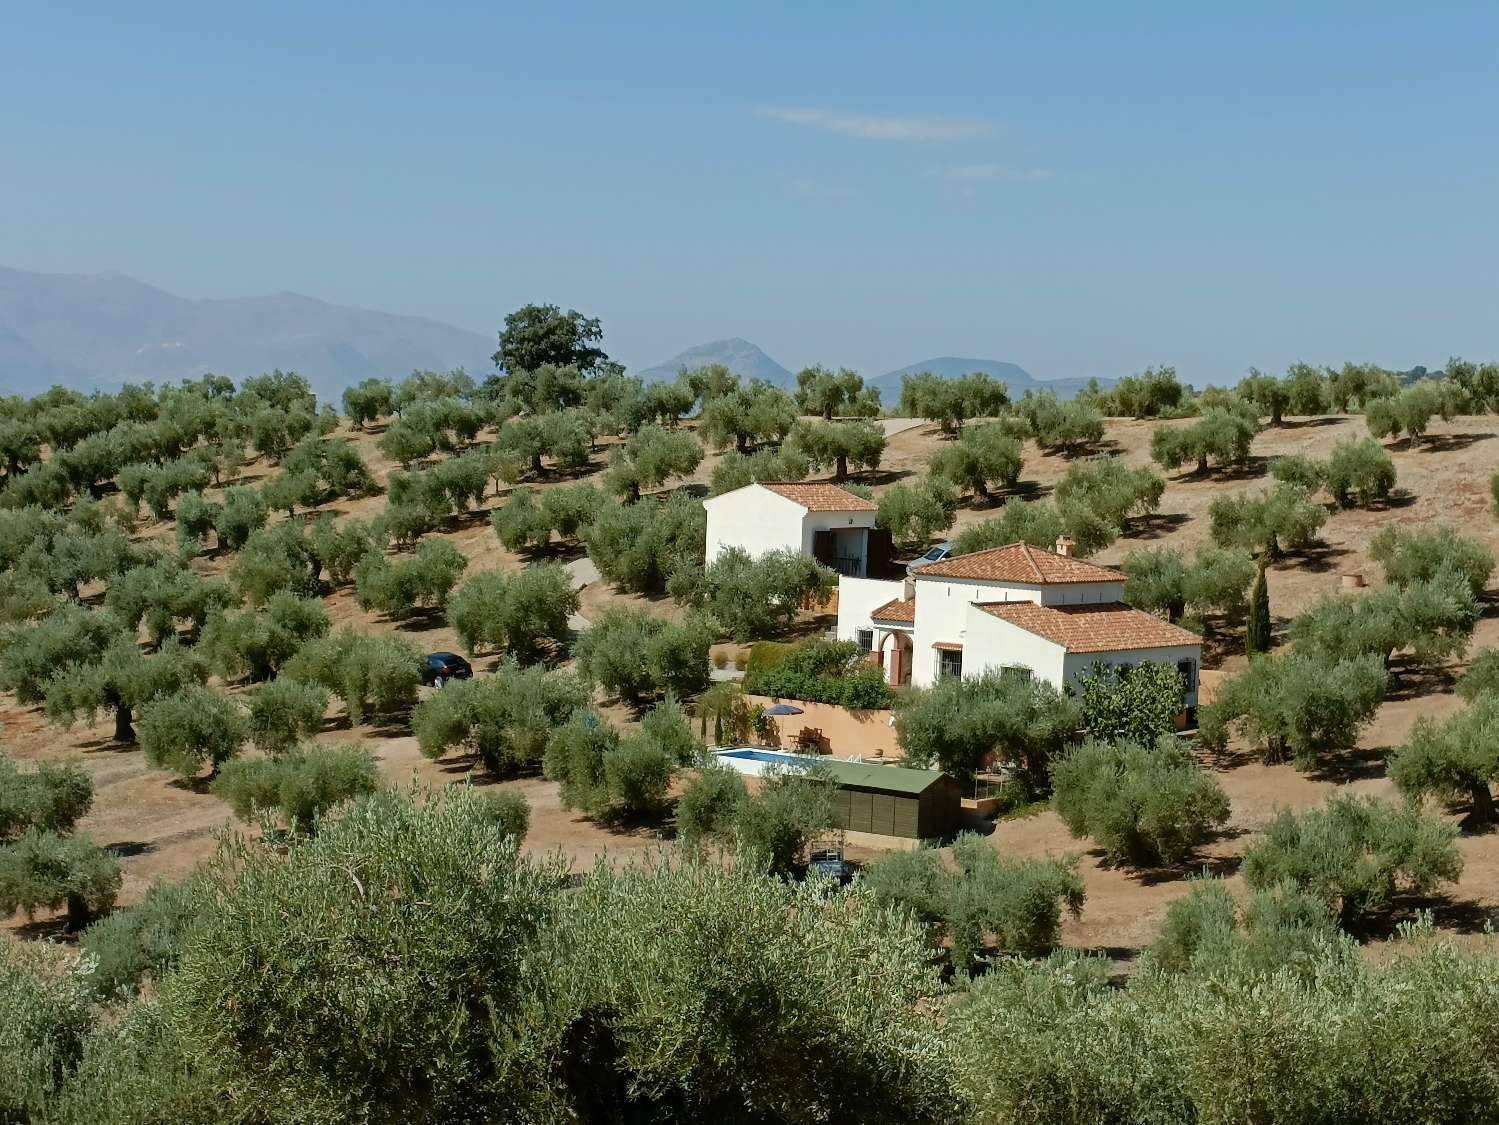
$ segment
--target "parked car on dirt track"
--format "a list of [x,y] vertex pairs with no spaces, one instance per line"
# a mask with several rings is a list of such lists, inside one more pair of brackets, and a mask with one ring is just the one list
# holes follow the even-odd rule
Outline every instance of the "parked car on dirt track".
[[469,679],[472,675],[471,665],[462,656],[449,652],[436,652],[427,655],[422,674],[422,682],[427,685],[441,687],[450,679]]

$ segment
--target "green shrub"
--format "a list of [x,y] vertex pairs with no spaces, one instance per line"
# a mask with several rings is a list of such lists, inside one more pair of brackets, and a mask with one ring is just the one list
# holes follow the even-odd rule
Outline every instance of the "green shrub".
[[1287,883],[1319,898],[1348,926],[1387,907],[1398,888],[1427,894],[1441,882],[1455,881],[1461,874],[1464,859],[1454,843],[1458,830],[1448,822],[1423,815],[1416,807],[1403,803],[1349,795],[1332,795],[1324,805],[1299,814],[1283,808],[1268,824],[1262,837],[1245,852],[1242,870],[1246,883],[1256,891]]
[[249,711],[248,726],[250,740],[270,755],[280,754],[321,731],[330,694],[322,685],[299,682],[288,677],[282,677],[260,686],[252,698]]
[[120,865],[112,854],[94,845],[86,835],[62,836],[50,830],[28,828],[15,841],[0,848],[0,918],[22,909],[30,919],[38,909],[57,910],[66,907],[68,931],[76,932],[113,906],[123,880]]
[[786,647],[770,668],[755,666],[759,645],[752,652],[750,666],[744,680],[744,690],[751,694],[831,704],[856,709],[881,709],[891,707],[896,696],[884,679],[884,674],[855,643],[812,639]]
[[90,925],[80,938],[80,949],[94,963],[87,980],[98,996],[114,997],[123,992],[137,992],[147,981],[159,986],[177,964],[189,929],[197,918],[202,905],[200,889],[193,882],[177,883],[159,880],[151,885],[143,902],[116,911]]
[[168,769],[185,779],[195,778],[206,761],[211,767],[211,776],[216,776],[224,763],[239,753],[249,733],[245,717],[235,702],[205,687],[194,684],[178,692],[155,699],[143,708],[139,724],[139,742],[147,760],[153,767]]
[[1146,867],[1170,866],[1182,862],[1214,830],[1228,821],[1229,801],[1215,780],[1197,767],[1185,745],[1169,734],[1153,745],[1132,740],[1120,742],[1090,741],[1057,761],[1053,767],[1054,808],[1073,836],[1093,836],[1110,863]]
[[263,813],[279,813],[284,824],[301,835],[312,835],[321,814],[345,801],[375,792],[378,787],[378,769],[370,751],[359,745],[312,745],[296,748],[274,759],[241,759],[228,763],[214,783],[213,792],[228,802],[240,819],[248,821]]

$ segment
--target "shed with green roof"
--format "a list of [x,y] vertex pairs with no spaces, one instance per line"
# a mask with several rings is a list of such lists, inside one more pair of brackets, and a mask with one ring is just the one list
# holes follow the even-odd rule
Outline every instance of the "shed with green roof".
[[847,830],[911,838],[931,839],[951,836],[958,830],[961,802],[960,787],[954,779],[940,771],[822,759],[817,763],[837,784],[836,804],[841,826]]

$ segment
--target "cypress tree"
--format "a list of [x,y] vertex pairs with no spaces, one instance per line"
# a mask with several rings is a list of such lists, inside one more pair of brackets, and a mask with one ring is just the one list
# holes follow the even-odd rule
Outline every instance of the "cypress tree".
[[1262,559],[1250,594],[1249,614],[1245,639],[1245,650],[1247,655],[1252,656],[1269,651],[1271,640],[1271,624],[1265,566]]

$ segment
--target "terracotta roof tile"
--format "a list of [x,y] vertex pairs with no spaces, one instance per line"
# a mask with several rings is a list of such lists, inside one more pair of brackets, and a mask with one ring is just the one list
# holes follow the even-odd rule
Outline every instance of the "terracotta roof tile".
[[954,557],[919,568],[914,575],[917,579],[932,577],[953,578],[1045,585],[1096,582],[1121,582],[1126,578],[1122,572],[1022,543],[1013,544]]
[[876,504],[839,486],[827,483],[782,483],[758,482],[765,488],[800,505],[809,511],[853,512],[877,511]]
[[880,606],[870,613],[871,620],[876,621],[907,623],[914,623],[915,617],[915,600],[904,600],[897,598]]
[[1201,645],[1199,636],[1153,615],[1116,602],[1072,605],[1044,606],[1029,602],[975,603],[984,612],[1062,646],[1071,653],[1110,652]]

